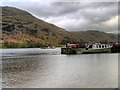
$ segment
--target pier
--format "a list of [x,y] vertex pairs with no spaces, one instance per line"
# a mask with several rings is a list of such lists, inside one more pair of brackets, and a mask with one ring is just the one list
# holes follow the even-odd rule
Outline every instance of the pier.
[[61,48],[61,54],[77,54],[76,49],[72,48]]

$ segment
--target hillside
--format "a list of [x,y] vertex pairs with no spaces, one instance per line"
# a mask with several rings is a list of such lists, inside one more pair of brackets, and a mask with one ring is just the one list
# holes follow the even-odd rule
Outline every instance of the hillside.
[[[6,44],[12,44],[10,43],[19,44],[20,46],[21,42],[24,48],[25,46],[24,44],[28,44],[30,45],[29,47],[32,47],[31,43],[32,44],[34,44],[33,47],[45,46],[46,44],[46,46],[51,45],[57,46],[64,43],[64,41],[65,41],[69,40],[71,36],[70,32],[67,31],[54,25],[41,20],[36,18],[36,17],[33,16],[29,13],[25,11],[12,7],[2,7],[2,27],[3,35],[3,39]],[[26,46],[27,48],[28,46],[28,45]]]
[[2,7],[2,33],[3,39],[2,37],[4,44],[2,44],[6,47],[38,47],[51,46],[49,45],[56,46],[60,46],[66,44],[67,42],[71,42],[74,43],[82,41],[86,42],[91,41],[100,41],[104,40],[111,41],[116,41],[117,39],[117,37],[116,36],[112,34],[108,34],[103,32],[95,31],[77,32],[69,32],[66,30],[49,23],[42,20],[38,19],[31,14],[23,10],[18,9],[13,7]]
[[104,41],[111,42],[118,41],[118,35],[116,34],[109,34],[104,32],[98,31],[88,30],[90,31],[82,31],[72,32],[73,35],[77,40],[89,42],[90,41],[95,42],[99,42],[103,41],[104,43]]

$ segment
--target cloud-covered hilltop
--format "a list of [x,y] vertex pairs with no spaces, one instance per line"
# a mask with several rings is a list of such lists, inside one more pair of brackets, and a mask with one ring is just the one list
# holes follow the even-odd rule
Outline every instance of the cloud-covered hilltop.
[[19,8],[22,9],[26,10],[31,13],[38,18],[48,22],[54,24],[58,26],[66,29],[70,31],[83,31],[91,29],[100,30],[106,32],[111,32],[116,33],[118,30],[118,2],[71,2],[47,2],[44,1],[40,2],[29,2],[29,5],[28,2],[11,2],[3,3],[3,5],[14,6]]
[[14,7],[2,7],[2,34],[5,47],[39,47],[52,45],[53,46],[59,46],[64,45],[68,42],[75,43],[82,41],[86,42],[93,41],[105,41],[105,40],[109,42],[117,40],[117,38],[116,36],[112,34],[108,34],[103,32],[98,31],[94,31],[78,32],[69,32],[66,30],[56,26],[53,24],[46,22],[42,20],[38,19],[31,14],[23,10],[18,9]]

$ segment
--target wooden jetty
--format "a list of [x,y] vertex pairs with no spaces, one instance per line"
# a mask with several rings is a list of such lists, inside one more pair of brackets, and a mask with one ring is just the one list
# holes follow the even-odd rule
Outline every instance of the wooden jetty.
[[76,49],[72,48],[61,48],[61,54],[77,54]]

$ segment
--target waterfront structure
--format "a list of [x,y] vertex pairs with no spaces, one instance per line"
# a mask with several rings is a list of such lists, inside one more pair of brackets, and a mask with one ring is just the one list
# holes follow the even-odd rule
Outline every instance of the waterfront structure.
[[110,53],[111,51],[112,45],[110,44],[103,44],[99,43],[96,43],[92,44],[86,44],[85,43],[84,48],[83,48],[78,47],[81,45],[75,44],[68,44],[70,45],[65,47],[67,48],[61,48],[61,54],[83,54],[96,53]]

